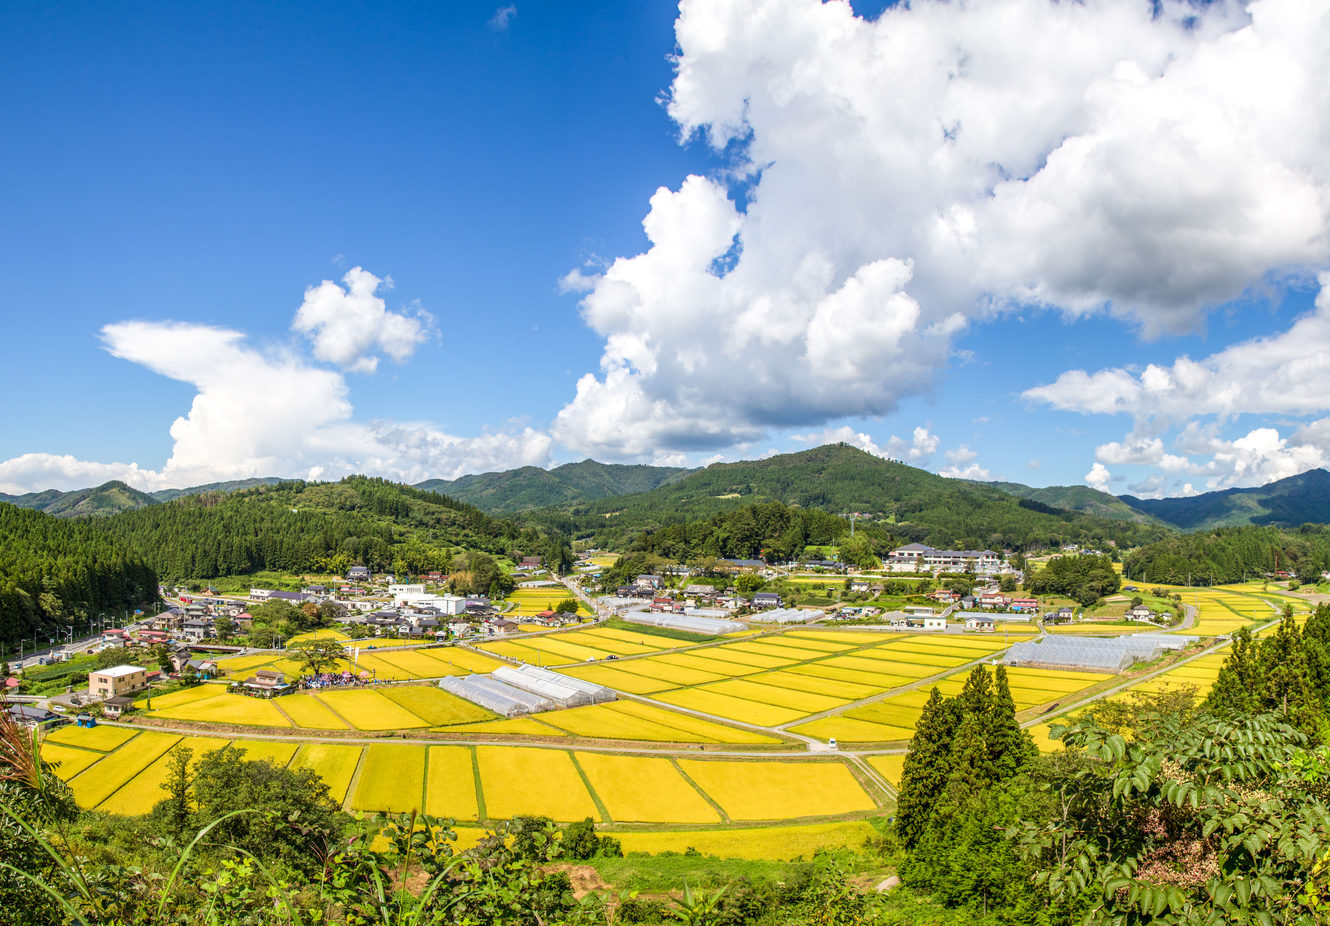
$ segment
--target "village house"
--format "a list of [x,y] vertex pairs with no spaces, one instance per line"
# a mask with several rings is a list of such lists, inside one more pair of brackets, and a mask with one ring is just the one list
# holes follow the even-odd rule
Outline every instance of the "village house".
[[366,567],[362,565],[357,565],[349,568],[346,577],[350,582],[366,582],[370,580],[371,576],[370,570]]
[[973,616],[966,619],[964,625],[967,630],[982,632],[996,632],[998,622],[996,618],[989,616]]
[[270,698],[290,690],[292,686],[286,682],[284,673],[275,670],[259,669],[253,675],[241,683],[241,687],[249,694]]
[[1013,611],[1020,612],[1033,612],[1037,610],[1038,606],[1037,598],[1012,598],[1009,603],[1008,607]]
[[652,574],[645,574],[637,576],[634,584],[643,588],[658,589],[663,586],[663,580],[661,576]]
[[143,690],[148,686],[148,671],[141,667],[130,665],[121,665],[111,668],[90,672],[88,678],[90,696],[95,699],[102,700]]
[[1138,605],[1128,610],[1125,615],[1125,619],[1129,621],[1148,622],[1152,622],[1156,616],[1149,608],[1144,605]]
[[966,550],[960,551],[938,550],[919,543],[910,543],[891,551],[883,561],[883,568],[893,572],[968,573],[979,575],[995,574],[1007,571],[1008,567],[1000,554],[990,550]]
[[777,593],[771,592],[756,592],[752,597],[752,606],[755,608],[776,608],[782,606],[782,599]]

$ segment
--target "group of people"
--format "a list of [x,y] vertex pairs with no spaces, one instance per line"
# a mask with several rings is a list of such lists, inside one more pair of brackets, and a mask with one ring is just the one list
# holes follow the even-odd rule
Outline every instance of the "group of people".
[[338,672],[327,672],[316,675],[304,675],[298,681],[299,688],[303,690],[310,689],[319,689],[335,687],[361,687],[369,684],[372,680],[367,673],[356,673],[349,669]]

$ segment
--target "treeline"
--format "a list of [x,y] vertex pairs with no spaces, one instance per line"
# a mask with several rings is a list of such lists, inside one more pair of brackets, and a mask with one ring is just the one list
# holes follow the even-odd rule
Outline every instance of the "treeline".
[[0,503],[0,641],[13,650],[21,639],[35,637],[44,645],[56,632],[70,626],[77,627],[102,612],[121,615],[125,610],[144,607],[156,599],[158,583],[155,571],[145,559],[101,530],[98,523],[62,520],[40,512]]
[[363,564],[376,571],[411,573],[448,569],[455,555],[473,549],[506,556],[515,551],[542,549],[547,542],[538,531],[491,518],[473,507],[443,496],[378,479],[355,476],[333,483],[284,482],[229,494],[207,493],[112,516],[98,522],[104,531],[144,557],[165,578],[203,578],[265,571],[343,573],[350,565]]
[[[702,519],[642,530],[628,545],[629,552],[651,553],[666,559],[685,562],[701,558],[764,558],[770,562],[781,562],[800,556],[809,545],[835,545],[850,532],[848,520],[817,509],[794,508],[775,502],[748,505]],[[871,526],[856,532],[856,536],[876,539],[884,554],[894,545],[884,530]]]
[[1289,529],[1263,526],[1223,528],[1203,533],[1175,535],[1135,550],[1124,558],[1124,574],[1134,581],[1165,584],[1210,585],[1237,582],[1278,571],[1286,571],[1305,581],[1315,581],[1330,565],[1330,528],[1318,524]]

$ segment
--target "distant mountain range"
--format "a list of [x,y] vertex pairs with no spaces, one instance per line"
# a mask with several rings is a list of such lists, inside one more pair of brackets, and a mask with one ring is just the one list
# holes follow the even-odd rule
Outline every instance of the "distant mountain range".
[[[1330,471],[1316,469],[1259,487],[1231,489],[1187,497],[1152,499],[1113,495],[1084,486],[1033,487],[1017,483],[956,480],[876,457],[846,445],[829,445],[806,451],[697,469],[640,465],[604,464],[590,459],[545,470],[531,467],[416,483],[416,488],[449,496],[493,515],[529,514],[542,521],[561,520],[571,530],[614,522],[616,529],[643,529],[766,500],[840,513],[861,512],[900,526],[902,533],[937,537],[948,522],[961,524],[951,533],[963,537],[1000,536],[1019,522],[1020,529],[1117,534],[1128,544],[1170,529],[1189,531],[1244,525],[1330,523]],[[65,517],[104,515],[151,506],[180,497],[211,492],[225,493],[283,481],[273,476],[143,493],[120,481],[68,492],[49,490],[18,495],[0,494],[0,501]],[[1029,518],[1033,515],[1058,519],[1058,523]]]
[[1113,496],[1085,486],[1058,486],[1035,488],[1015,483],[986,483],[1018,497],[1054,507],[1084,512],[1118,520],[1134,520],[1140,523],[1165,524],[1186,532],[1247,525],[1300,525],[1306,523],[1330,523],[1330,471],[1314,469],[1263,486],[1231,489],[1184,497],[1144,499],[1129,495]]

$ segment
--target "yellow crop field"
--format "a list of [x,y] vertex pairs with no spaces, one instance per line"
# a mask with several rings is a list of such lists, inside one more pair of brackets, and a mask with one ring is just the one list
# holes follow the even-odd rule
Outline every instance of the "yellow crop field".
[[857,644],[847,641],[840,641],[833,639],[822,639],[816,632],[795,631],[772,638],[788,645],[795,646],[803,649],[826,653],[835,653],[854,648]]
[[775,726],[796,720],[804,716],[807,712],[747,700],[698,689],[685,689],[661,693],[655,696],[656,700],[715,716],[761,726]]
[[163,709],[153,709],[147,716],[189,721],[287,728],[292,726],[291,721],[275,706],[271,700],[224,692],[219,692],[212,697]]
[[74,795],[80,806],[87,808],[95,807],[153,763],[180,740],[180,736],[143,732],[133,742],[112,753],[74,778],[69,782]]
[[249,761],[267,761],[280,767],[286,767],[290,762],[298,747],[298,743],[272,740],[233,740],[230,748],[237,749],[245,749],[245,759]]
[[286,644],[288,648],[304,643],[319,640],[334,640],[338,642],[348,642],[352,639],[348,634],[332,628],[325,628],[299,634],[291,637]]
[[831,716],[789,727],[790,732],[811,736],[826,741],[834,738],[843,743],[885,742],[907,741],[913,737],[913,729],[904,727],[842,716]]
[[914,679],[898,675],[888,674],[882,672],[832,666],[824,662],[793,666],[778,671],[795,675],[805,676],[815,679],[846,681],[879,690],[889,690]]
[[568,753],[564,751],[526,747],[477,746],[476,753],[484,795],[487,816],[492,819],[502,819],[525,814],[542,814],[563,822],[599,817],[597,809]]
[[693,848],[705,855],[726,858],[757,859],[779,859],[810,858],[819,849],[860,846],[867,837],[876,833],[870,823],[861,820],[831,823],[739,829],[714,828],[706,830],[657,832],[626,831],[613,834],[621,842],[625,852],[643,852],[658,853],[668,851],[681,853]]
[[703,686],[696,690],[716,693],[786,708],[805,714],[816,713],[839,707],[846,703],[845,699],[759,683],[748,679],[736,679]]
[[475,820],[479,818],[478,804],[475,786],[474,762],[472,751],[469,747],[457,746],[430,746],[428,750],[428,770],[425,812],[431,815],[459,819]]
[[591,705],[541,714],[541,721],[577,736],[592,738],[662,742],[705,743],[718,742],[711,738],[665,726],[636,717],[611,710],[609,705]]
[[359,746],[328,743],[307,743],[300,747],[291,764],[292,768],[307,768],[317,773],[328,786],[332,799],[341,804],[345,801],[350,785],[361,759],[363,748]]
[[344,721],[312,692],[305,692],[276,699],[274,702],[296,727],[308,729],[341,730],[349,729],[350,725]]
[[644,674],[654,671],[653,667],[659,665],[669,665],[711,672],[719,678],[725,678],[751,674],[761,671],[762,667],[746,665],[714,658],[701,654],[715,652],[709,649],[695,652],[679,653],[667,653],[634,661],[634,671]]
[[587,636],[627,642],[641,645],[658,651],[676,648],[682,645],[690,645],[685,642],[651,635],[646,633],[630,631],[616,628],[595,627],[581,632]]
[[726,676],[699,669],[680,666],[658,661],[658,657],[648,657],[641,659],[623,661],[617,668],[630,673],[639,674],[677,686],[692,685],[721,680]]
[[794,646],[768,642],[767,638],[728,645],[724,648],[727,653],[741,652],[780,659],[787,663],[800,662],[818,658],[824,654],[819,652],[806,650]]
[[571,660],[566,657],[555,656],[546,651],[530,647],[525,644],[511,641],[503,641],[484,645],[485,651],[514,660],[542,666],[550,666],[559,665],[585,660]]
[[455,646],[425,651],[433,658],[437,659],[457,670],[446,674],[469,674],[473,673],[484,674],[505,663],[501,661],[465,648]]
[[712,660],[722,661],[735,664],[741,667],[747,667],[752,670],[776,668],[792,664],[795,660],[788,658],[749,652],[735,648],[746,644],[725,644],[700,650],[694,654]]
[[1015,687],[1039,688],[1047,690],[1076,691],[1113,678],[1112,674],[1019,667],[1007,667],[1008,685]]
[[867,759],[868,763],[884,778],[895,787],[899,786],[905,755],[885,755],[872,757]]
[[844,701],[855,701],[878,694],[894,685],[871,685],[803,674],[795,674],[786,669],[747,677],[751,683],[780,687],[801,692],[809,692],[834,697]]
[[1065,717],[1049,723],[1041,723],[1027,729],[1040,752],[1049,753],[1062,749],[1061,742],[1049,738],[1050,729],[1054,722],[1066,724],[1070,721]]
[[633,701],[617,701],[604,707],[619,713],[639,718],[663,726],[709,738],[721,743],[762,745],[780,743],[778,738],[748,730],[729,726],[651,705]]
[[[863,672],[893,675],[910,675],[914,677],[923,677],[943,670],[942,668],[925,666],[915,663],[906,663],[855,655],[840,655],[830,657],[812,665],[840,669],[849,669]],[[806,668],[801,666],[793,666],[790,671]]]
[[319,698],[357,729],[373,731],[407,729],[428,726],[427,722],[378,691],[371,689],[330,689],[320,692]]
[[114,727],[101,724],[91,728],[81,728],[73,725],[61,727],[45,736],[45,742],[76,746],[82,748],[106,752],[116,749],[135,736],[137,731],[121,727]]
[[631,694],[649,694],[675,687],[672,683],[630,672],[620,668],[600,665],[570,667],[562,671],[568,675]]
[[42,744],[41,751],[42,758],[48,763],[57,764],[56,773],[63,779],[68,780],[103,758],[103,753],[57,744],[48,739]]
[[720,817],[714,808],[680,773],[668,758],[613,755],[599,753],[575,752],[575,758],[614,822],[711,823],[720,822]]
[[433,656],[430,650],[404,650],[374,654],[377,660],[395,666],[413,678],[434,678],[460,673],[455,669],[449,671],[450,666]]
[[149,765],[100,803],[97,809],[110,813],[129,816],[148,813],[154,805],[168,796],[161,786],[166,781],[168,773],[169,751]]
[[207,683],[162,695],[149,694],[152,708],[156,710],[160,710],[211,698],[217,695],[226,693],[227,685],[223,683]]
[[678,763],[683,772],[718,804],[733,821],[748,821],[823,816],[874,810],[877,806],[842,761],[798,762],[680,759]]
[[350,808],[357,810],[398,813],[421,809],[424,785],[426,756],[424,747],[404,744],[375,744],[366,747],[355,789],[349,801]]
[[373,678],[392,681],[411,680],[416,676],[382,657],[373,653],[367,653],[362,650],[359,656],[350,666],[350,670],[357,673],[364,672],[369,672]]
[[433,686],[410,685],[406,686],[392,686],[379,689],[380,693],[423,720],[430,726],[474,722],[496,719],[494,714],[479,706]]

